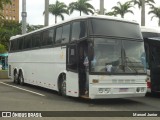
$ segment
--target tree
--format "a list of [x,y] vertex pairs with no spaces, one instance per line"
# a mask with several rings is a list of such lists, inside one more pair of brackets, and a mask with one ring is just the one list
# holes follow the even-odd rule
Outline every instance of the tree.
[[74,10],[75,11],[79,11],[80,13],[80,17],[82,14],[82,12],[88,15],[90,13],[94,14],[94,10],[95,10],[93,6],[89,3],[87,3],[91,0],[78,0],[77,2],[73,2],[69,4],[69,8],[68,9],[70,10],[70,14],[72,14]]
[[159,21],[158,24],[160,27],[160,7],[156,7],[152,6],[149,8],[152,10],[147,13],[149,14],[153,14],[153,16],[151,17],[151,21],[154,17],[158,18]]
[[49,7],[49,13],[50,13],[55,16],[55,23],[57,23],[57,17],[60,16],[63,21],[64,19],[63,13],[64,14],[69,14],[67,7],[65,4],[65,3],[57,1],[56,2],[55,4],[50,4]]
[[3,10],[4,5],[13,3],[10,1],[12,0],[0,0],[0,10]]
[[0,44],[0,54],[3,53],[7,52],[7,51],[4,45]]
[[0,44],[4,45],[6,49],[7,50],[8,50],[9,40],[11,36],[14,36],[18,34],[21,34],[21,24],[17,22],[13,21],[4,21],[3,25],[4,26],[0,27]]
[[111,12],[106,12],[105,15],[110,16],[116,16],[116,15],[115,11],[109,11]]
[[44,27],[43,25],[29,25],[28,23],[27,28],[27,32],[31,32],[32,31],[37,30]]
[[155,3],[154,0],[132,0],[131,2],[135,3],[134,4],[134,5],[138,5],[139,10],[141,7],[141,25],[144,26],[145,26],[145,3],[151,4],[149,3]]
[[113,12],[115,15],[119,15],[123,18],[125,17],[123,16],[127,13],[131,13],[134,14],[132,10],[129,9],[133,7],[131,4],[131,2],[126,2],[123,4],[120,2],[117,3],[118,6],[116,6],[112,7]]

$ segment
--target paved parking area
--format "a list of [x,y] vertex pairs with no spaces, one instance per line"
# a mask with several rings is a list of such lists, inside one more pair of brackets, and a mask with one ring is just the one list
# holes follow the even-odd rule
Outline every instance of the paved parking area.
[[158,96],[150,96],[138,98],[137,98],[114,99],[96,100],[86,100],[78,98],[66,97],[60,96],[57,92],[50,90],[34,86],[28,85],[22,86],[14,84],[11,80],[2,80],[1,78],[0,83],[0,111],[147,111],[159,111],[160,109],[160,97]]

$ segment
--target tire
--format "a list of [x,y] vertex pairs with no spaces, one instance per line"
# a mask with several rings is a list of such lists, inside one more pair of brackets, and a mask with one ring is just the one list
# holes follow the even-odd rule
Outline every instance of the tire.
[[17,84],[19,83],[18,77],[18,73],[16,73],[18,72],[14,73],[14,78],[13,82]]
[[66,80],[64,74],[61,79],[60,92],[62,96],[66,96]]
[[23,87],[24,83],[24,78],[22,73],[20,73],[19,76],[19,81],[20,85],[22,85]]

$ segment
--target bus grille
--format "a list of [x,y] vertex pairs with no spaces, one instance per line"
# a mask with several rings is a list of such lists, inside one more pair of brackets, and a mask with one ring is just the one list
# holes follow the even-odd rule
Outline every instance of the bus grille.
[[111,83],[115,83],[113,84],[118,83],[128,83],[126,84],[131,83],[135,83],[135,80],[129,79],[122,80],[124,79],[117,80],[115,79],[111,81],[113,82]]

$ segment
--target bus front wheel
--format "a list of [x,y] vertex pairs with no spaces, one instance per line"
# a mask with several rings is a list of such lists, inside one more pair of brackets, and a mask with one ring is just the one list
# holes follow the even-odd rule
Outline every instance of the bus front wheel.
[[66,96],[66,80],[64,74],[61,79],[62,79],[61,84],[60,90],[62,95],[62,96]]
[[13,82],[17,84],[19,83],[18,80],[18,73],[16,71],[14,74],[14,78]]

